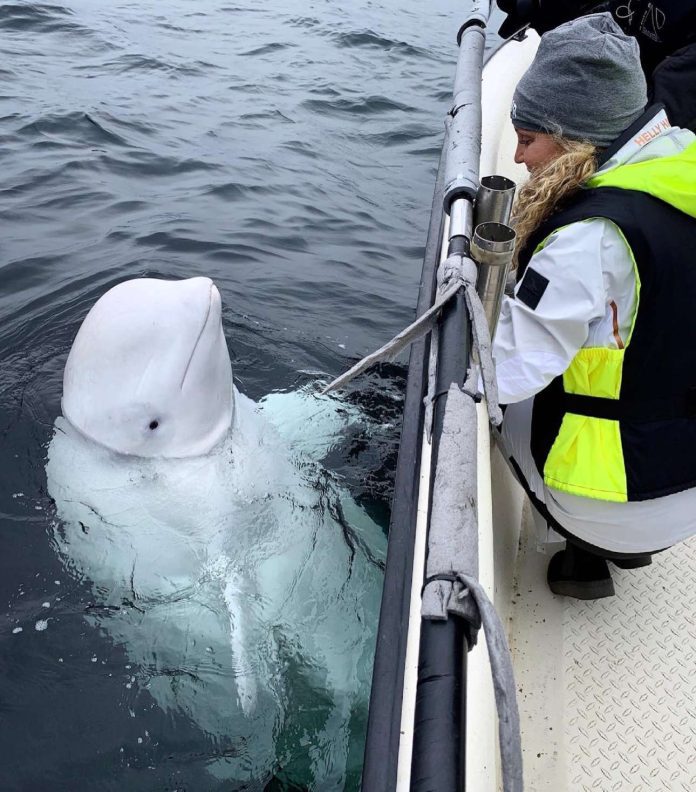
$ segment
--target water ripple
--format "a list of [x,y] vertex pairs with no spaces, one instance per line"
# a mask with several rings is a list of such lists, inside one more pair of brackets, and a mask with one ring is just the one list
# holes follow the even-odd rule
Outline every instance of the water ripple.
[[22,4],[0,4],[0,29],[33,32],[44,32],[63,31],[71,33],[80,32],[84,29],[79,25],[69,20],[74,17],[73,13],[68,9],[55,5],[26,3]]
[[386,37],[370,30],[335,33],[333,37],[342,47],[353,48],[367,48],[395,52],[409,58],[433,58],[432,52],[400,40]]
[[415,108],[384,96],[374,95],[368,97],[353,99],[342,98],[331,100],[310,99],[303,102],[304,107],[322,115],[333,114],[343,115],[347,114],[364,115],[374,115],[392,111],[407,112],[411,111]]
[[[128,141],[111,131],[89,114],[85,112],[69,112],[71,113],[46,115],[21,127],[16,131],[16,135],[21,138],[36,139],[43,136],[53,138],[53,142],[70,146],[75,144],[75,138],[79,137],[83,143],[128,146]],[[60,136],[63,140],[56,140]]]
[[117,157],[106,155],[100,157],[101,164],[112,173],[127,176],[158,176],[170,178],[185,174],[206,171],[215,171],[218,167],[213,163],[207,162],[194,158],[179,159],[149,151],[137,150],[131,150],[126,157]]
[[227,183],[209,186],[205,188],[205,193],[211,195],[217,196],[228,201],[244,200],[254,195],[267,195],[272,194],[273,188],[262,183],[252,184],[244,184],[236,182],[227,182]]
[[[130,71],[143,71],[147,72],[160,70],[167,72],[172,71],[174,67],[170,64],[158,58],[137,53],[125,54],[103,65],[108,69],[120,73],[126,73]],[[85,66],[86,70],[93,67]]]
[[286,43],[274,42],[240,53],[241,57],[256,57],[283,51],[298,45]]

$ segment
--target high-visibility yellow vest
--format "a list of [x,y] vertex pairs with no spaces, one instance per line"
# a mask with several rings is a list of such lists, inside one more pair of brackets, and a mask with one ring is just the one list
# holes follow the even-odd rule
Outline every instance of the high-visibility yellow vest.
[[566,372],[535,397],[532,425],[532,453],[547,486],[574,495],[619,502],[650,499],[696,486],[696,143],[682,155],[639,164],[620,167],[596,177],[561,211],[555,214],[534,233],[519,258],[522,278],[534,252],[542,248],[551,233],[572,223],[600,216],[613,222],[622,232],[635,269],[638,297],[631,331],[623,349],[599,347],[580,349]]

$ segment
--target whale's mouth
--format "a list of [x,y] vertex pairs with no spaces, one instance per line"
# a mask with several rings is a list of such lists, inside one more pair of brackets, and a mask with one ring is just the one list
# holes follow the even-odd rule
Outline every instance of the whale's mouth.
[[196,337],[191,351],[185,366],[179,387],[183,390],[193,361],[201,340],[210,322],[214,322],[219,321],[221,310],[221,300],[219,292],[214,283],[210,280],[208,291],[208,299],[207,306],[200,329]]

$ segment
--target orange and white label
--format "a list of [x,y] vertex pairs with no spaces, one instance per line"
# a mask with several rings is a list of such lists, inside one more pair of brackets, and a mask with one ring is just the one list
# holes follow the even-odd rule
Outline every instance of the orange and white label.
[[669,120],[665,116],[648,129],[644,129],[639,135],[634,138],[634,142],[639,149],[671,127]]

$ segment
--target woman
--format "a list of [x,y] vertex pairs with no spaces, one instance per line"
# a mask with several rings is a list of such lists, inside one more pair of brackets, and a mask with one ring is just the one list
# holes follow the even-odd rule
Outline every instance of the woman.
[[605,557],[625,567],[649,564],[651,554],[696,534],[696,137],[690,131],[671,126],[661,105],[645,110],[646,87],[635,39],[625,35],[608,14],[592,14],[561,26],[543,36],[535,59],[515,90],[511,114],[519,138],[515,160],[526,165],[532,177],[520,192],[516,209],[518,281],[514,297],[505,299],[493,347],[501,400],[507,406],[501,438],[520,480],[549,524],[569,539],[565,551],[552,557],[547,579],[553,592],[581,598],[605,597],[615,593]]

